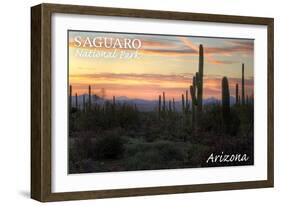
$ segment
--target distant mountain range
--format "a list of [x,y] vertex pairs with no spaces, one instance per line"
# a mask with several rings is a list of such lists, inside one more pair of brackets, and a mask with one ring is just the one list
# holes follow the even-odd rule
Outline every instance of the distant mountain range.
[[[116,103],[124,103],[132,105],[136,105],[139,110],[144,111],[152,111],[158,108],[158,100],[148,100],[140,99],[134,98],[136,99],[131,99],[125,96],[119,96],[115,98]],[[211,98],[203,99],[203,105],[208,105],[222,102],[220,100],[213,97],[209,97]],[[92,103],[100,104],[100,105],[104,103],[106,101],[113,101],[106,99],[106,100],[93,96],[92,97]],[[180,111],[182,107],[181,102],[182,101],[175,101],[175,106],[177,111]],[[81,108],[83,104],[83,95],[79,95],[81,96],[77,96],[78,104]],[[235,104],[235,97],[231,96],[230,99],[230,103],[231,105]],[[75,96],[72,96],[72,105],[75,106]],[[88,95],[85,95],[85,101],[88,102]],[[168,101],[166,101],[166,105],[168,108],[169,104]]]

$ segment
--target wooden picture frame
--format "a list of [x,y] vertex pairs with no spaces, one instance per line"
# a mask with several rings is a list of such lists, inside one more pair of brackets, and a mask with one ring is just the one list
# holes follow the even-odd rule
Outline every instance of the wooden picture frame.
[[[273,71],[274,47],[274,22],[272,18],[251,17],[207,14],[144,10],[111,8],[84,6],[48,4],[41,4],[31,8],[31,198],[44,202],[55,201],[75,200],[101,198],[168,194],[213,191],[243,189],[273,187],[274,177],[274,146],[273,142],[274,130],[273,126],[274,116],[274,75]],[[267,96],[267,178],[266,180],[204,184],[176,185],[136,188],[97,190],[93,191],[63,192],[56,193],[52,192],[52,179],[51,126],[52,116],[51,112],[52,86],[51,81],[52,77],[51,70],[52,63],[51,46],[51,33],[52,31],[51,18],[54,13],[121,17],[187,21],[198,22],[209,22],[239,24],[250,25],[262,25],[267,27]]]

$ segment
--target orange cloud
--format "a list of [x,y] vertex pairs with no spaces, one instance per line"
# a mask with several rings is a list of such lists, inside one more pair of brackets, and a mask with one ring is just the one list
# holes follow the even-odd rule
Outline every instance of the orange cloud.
[[[103,87],[106,90],[107,98],[112,98],[112,96],[126,96],[129,98],[136,98],[154,100],[158,98],[158,95],[165,91],[167,98],[173,98],[180,100],[182,94],[188,89],[192,83],[192,75],[190,74],[169,75],[155,74],[124,74],[104,73],[102,74],[76,75],[70,75],[70,84],[72,85],[74,93],[82,94],[87,93],[88,85],[92,85],[93,92],[98,94]],[[220,99],[221,95],[221,82],[222,76],[215,76],[209,75],[204,78],[204,85],[203,92],[205,98],[214,97]],[[241,88],[241,78],[229,78],[229,82],[230,92],[232,96],[235,96],[235,86],[238,82]],[[251,78],[245,80],[246,93],[250,96],[253,92],[253,79]]]

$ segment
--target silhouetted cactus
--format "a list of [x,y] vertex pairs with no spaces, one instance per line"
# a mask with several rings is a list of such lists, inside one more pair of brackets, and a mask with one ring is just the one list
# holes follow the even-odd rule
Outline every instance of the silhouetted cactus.
[[239,86],[237,82],[236,87],[236,105],[240,104],[239,103]]
[[193,130],[196,126],[196,109],[197,111],[196,107],[197,105],[196,90],[196,78],[194,75],[193,80],[193,85],[190,86],[190,91],[192,102],[192,124]]
[[184,94],[182,94],[182,111],[184,114],[185,110],[185,103]]
[[222,82],[222,111],[223,123],[224,125],[228,125],[230,118],[230,99],[229,86],[227,77],[223,77]]
[[165,92],[163,92],[163,111],[165,114],[166,107],[165,96]]
[[159,119],[161,116],[161,95],[159,95],[158,106]]
[[203,91],[203,73],[204,61],[203,50],[203,46],[204,45],[200,44],[199,49],[199,68],[198,79],[196,79],[197,83],[196,81],[197,87],[197,96],[198,100],[197,98],[198,104],[198,111],[200,112],[202,111],[202,107]]
[[86,107],[85,94],[83,94],[83,110],[85,113]]
[[172,110],[172,104],[170,99],[169,101],[169,111],[171,114]]
[[242,105],[246,104],[245,103],[245,85],[244,82],[245,84],[244,79],[244,62],[242,65]]
[[114,107],[116,103],[115,99],[115,96],[113,96],[112,103]]
[[193,83],[190,87],[190,92],[192,100],[192,116],[193,128],[195,128],[197,124],[197,119],[199,119],[202,111],[203,99],[203,87],[204,59],[204,55],[203,46],[204,45],[200,44],[199,49],[199,60],[198,71],[193,78]]
[[188,90],[186,90],[186,98],[185,107],[186,113],[187,113],[189,109],[189,105],[188,94]]
[[175,99],[173,97],[173,112],[177,111],[176,110],[175,103]]
[[[116,111],[116,101],[115,96],[114,95],[112,99],[112,103],[111,107],[112,105],[112,110],[113,116],[115,115]],[[116,117],[112,117],[114,118]]]
[[91,85],[89,85],[88,90],[88,104],[90,105],[88,105],[90,110],[91,106]]
[[78,97],[76,92],[75,95],[75,106],[78,110]]

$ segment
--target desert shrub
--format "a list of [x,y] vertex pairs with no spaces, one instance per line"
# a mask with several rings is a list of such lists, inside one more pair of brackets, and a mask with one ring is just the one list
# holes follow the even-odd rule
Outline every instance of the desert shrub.
[[145,132],[144,137],[147,142],[152,142],[161,137],[161,133],[163,136],[163,131],[160,131],[160,128],[155,124],[151,121],[151,123],[150,124],[146,124],[145,127]]
[[183,150],[181,146],[170,141],[156,141],[151,143],[143,143],[145,142],[136,143],[127,146],[126,155],[128,157],[126,165],[128,169],[132,170],[133,169],[137,170],[148,169],[159,169],[178,168],[183,166],[184,157],[185,155]]
[[92,139],[88,138],[72,138],[70,139],[69,140],[69,148],[68,152],[69,164],[69,172],[72,173],[86,172],[90,170],[84,167],[87,164],[84,164],[87,159],[88,161],[92,147]]
[[69,161],[74,162],[74,163],[80,161],[89,157],[89,154],[92,148],[92,140],[89,138],[84,138],[78,139],[80,138],[73,138],[75,139],[70,139],[69,144]]
[[125,165],[126,169],[131,170],[138,170],[155,169],[164,168],[165,166],[160,155],[157,151],[149,150],[148,151],[142,152],[138,152],[128,158]]
[[91,153],[91,157],[94,159],[116,159],[122,156],[122,155],[124,151],[124,142],[118,132],[115,132],[115,130],[108,132],[104,135],[95,139],[95,140],[93,143],[93,145]]
[[175,160],[183,160],[183,153],[181,149],[177,147],[174,143],[166,141],[161,141],[156,144],[155,145],[154,147],[158,152],[161,156],[164,161]]

